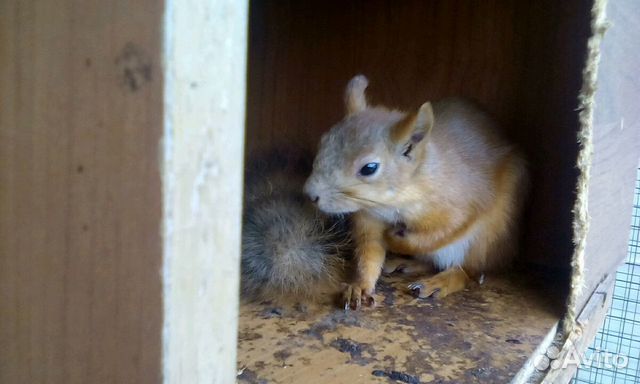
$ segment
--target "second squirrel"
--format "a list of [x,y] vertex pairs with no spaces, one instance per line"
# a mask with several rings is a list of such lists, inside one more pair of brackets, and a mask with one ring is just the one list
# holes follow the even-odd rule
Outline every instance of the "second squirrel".
[[254,301],[294,302],[311,300],[316,301],[339,292],[341,283],[347,280],[348,263],[352,250],[346,218],[324,216],[311,204],[302,192],[303,183],[310,171],[311,156],[291,150],[272,151],[255,157],[248,162],[245,178],[241,268],[241,292],[243,300]]

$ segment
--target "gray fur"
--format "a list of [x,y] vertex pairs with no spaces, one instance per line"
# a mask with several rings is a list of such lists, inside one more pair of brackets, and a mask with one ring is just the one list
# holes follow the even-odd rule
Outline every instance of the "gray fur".
[[306,174],[301,156],[271,154],[250,163],[246,176],[245,203],[243,219],[241,293],[245,300],[270,300],[310,298],[318,296],[318,292],[337,287],[345,278],[345,257],[351,252],[345,220],[327,217],[319,212],[301,192]]

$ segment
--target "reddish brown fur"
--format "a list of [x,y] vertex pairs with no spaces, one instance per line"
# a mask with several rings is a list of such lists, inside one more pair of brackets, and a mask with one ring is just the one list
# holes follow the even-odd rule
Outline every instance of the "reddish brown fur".
[[[497,135],[494,122],[473,104],[457,100],[445,101],[434,104],[426,103],[416,112],[406,114],[367,106],[363,94],[354,95],[349,92],[365,92],[362,87],[349,85],[345,99],[359,101],[348,105],[349,115],[323,138],[314,166],[314,171],[304,187],[322,210],[332,213],[354,212],[354,239],[357,245],[357,279],[344,291],[347,305],[359,306],[363,296],[370,301],[387,251],[429,259],[445,270],[433,277],[419,280],[411,285],[424,297],[436,292],[442,297],[464,288],[470,277],[505,264],[513,256],[517,236],[516,225],[525,191],[527,176],[525,163],[520,153]],[[370,176],[357,173],[361,166],[370,162],[378,163],[380,170]],[[363,85],[357,76],[352,82]]]

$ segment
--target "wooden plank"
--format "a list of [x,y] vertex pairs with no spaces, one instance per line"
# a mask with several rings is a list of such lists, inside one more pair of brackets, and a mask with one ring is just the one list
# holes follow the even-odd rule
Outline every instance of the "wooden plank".
[[390,377],[404,383],[507,383],[516,376],[527,360],[558,322],[562,310],[549,295],[539,293],[552,291],[543,287],[541,276],[498,278],[489,276],[483,286],[475,287],[442,300],[415,300],[406,288],[412,277],[383,278],[378,287],[378,305],[373,309],[366,308],[360,311],[345,311],[331,306],[314,304],[274,307],[275,303],[259,304],[245,304],[241,307],[239,341],[239,383],[290,382],[319,383],[381,383],[394,382]]
[[615,274],[608,276],[598,285],[580,313],[576,321],[577,325],[575,330],[562,345],[555,345],[556,349],[559,353],[557,359],[551,362],[550,367],[539,380],[534,381],[544,384],[567,384],[572,380],[578,368],[577,361],[582,361],[585,352],[592,342],[601,326],[612,303],[615,284]]
[[161,259],[161,192],[158,145],[162,130],[162,80],[160,61],[162,3],[151,1],[84,1],[30,2],[7,0],[0,4],[0,383],[160,382],[162,304],[160,275]]
[[165,299],[164,354],[164,379],[166,383],[233,383],[235,376],[236,340],[238,303],[245,99],[247,4],[241,1],[223,0],[209,2],[181,1],[168,1],[165,23],[165,96],[164,171],[164,295]]
[[614,274],[627,255],[636,173],[640,158],[640,108],[637,102],[640,97],[640,81],[636,74],[640,64],[640,52],[636,49],[640,36],[640,27],[633,21],[635,16],[640,16],[640,3],[632,0],[609,1],[607,8],[607,18],[610,24],[601,45],[601,57],[598,73],[598,88],[596,92],[593,131],[593,159],[588,192],[588,209],[591,220],[586,245],[584,264],[585,279],[581,295],[576,303],[577,311],[583,307],[605,274]]

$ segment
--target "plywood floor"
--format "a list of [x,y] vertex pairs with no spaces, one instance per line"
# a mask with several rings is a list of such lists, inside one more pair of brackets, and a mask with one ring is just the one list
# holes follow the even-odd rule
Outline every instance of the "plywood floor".
[[238,383],[382,383],[391,382],[420,383],[504,383],[514,377],[527,359],[560,318],[558,300],[550,300],[554,293],[536,288],[546,286],[530,276],[486,278],[485,283],[444,299],[414,299],[405,289],[408,279],[399,277],[383,278],[378,287],[378,306],[358,311],[344,311],[328,305],[309,305],[275,306],[269,303],[241,305],[238,359]]

